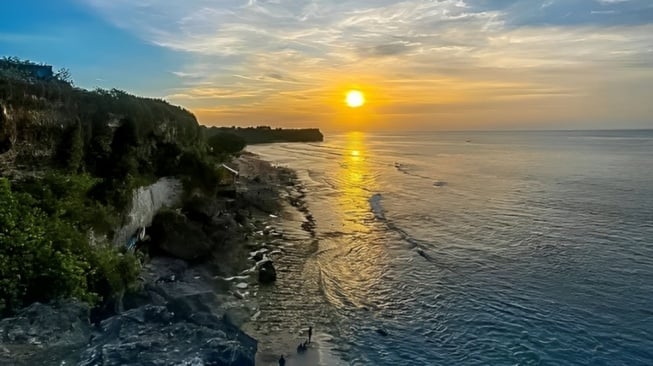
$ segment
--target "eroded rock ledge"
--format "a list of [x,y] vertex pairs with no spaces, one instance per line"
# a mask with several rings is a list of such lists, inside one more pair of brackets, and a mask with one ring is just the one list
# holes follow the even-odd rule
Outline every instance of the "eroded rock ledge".
[[74,301],[58,302],[48,305],[36,303],[24,309],[15,316],[0,321],[0,365],[78,365],[82,366],[155,365],[254,365],[258,342],[235,327],[226,316],[214,313],[213,309],[217,309],[215,295],[211,292],[201,292],[171,297],[168,283],[160,286],[149,284],[143,292],[147,303],[106,319],[94,326],[89,322],[89,307]]

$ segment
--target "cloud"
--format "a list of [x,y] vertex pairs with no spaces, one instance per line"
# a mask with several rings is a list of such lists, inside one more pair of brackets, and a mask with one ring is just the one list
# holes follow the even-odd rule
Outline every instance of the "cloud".
[[[506,21],[508,25],[518,27],[522,26],[585,25],[622,26],[649,24],[653,18],[653,4],[648,0],[547,0],[540,6],[533,6],[533,1],[529,0],[468,0],[470,6],[480,9],[499,10],[506,14]],[[611,14],[608,18],[604,14]]]
[[[497,117],[518,118],[508,110],[517,101],[543,109],[568,110],[573,118],[593,98],[599,98],[597,90],[609,90],[611,86],[637,85],[653,81],[653,5],[647,0],[549,0],[536,7],[531,0],[407,0],[398,2],[386,0],[298,0],[289,4],[281,1],[189,0],[182,2],[151,0],[136,2],[128,0],[87,0],[103,17],[150,43],[186,54],[190,60],[173,72],[180,80],[179,88],[169,91],[167,97],[192,108],[207,122],[266,115],[289,120],[310,120],[331,114],[345,113],[333,105],[339,103],[343,89],[353,87],[366,88],[371,105],[379,114],[397,111],[427,120],[430,113],[457,113],[463,119],[466,111],[491,110]],[[651,95],[635,95],[631,103],[639,102]],[[649,118],[645,113],[639,119]]]
[[420,43],[413,43],[413,44],[406,42],[399,41],[395,42],[360,48],[360,54],[364,56],[393,56],[403,54],[409,52],[412,48],[420,45]]

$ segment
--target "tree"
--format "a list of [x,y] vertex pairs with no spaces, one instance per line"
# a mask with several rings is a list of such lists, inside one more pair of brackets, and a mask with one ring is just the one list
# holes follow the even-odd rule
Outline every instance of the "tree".
[[55,73],[54,77],[59,80],[67,83],[73,86],[73,82],[71,73],[69,69],[65,68],[61,68]]
[[111,154],[111,144],[113,136],[113,132],[111,129],[99,115],[98,112],[93,118],[89,134],[90,138],[86,145],[86,152],[85,156],[86,160],[86,166],[88,171],[98,176],[104,176],[109,173],[101,170],[105,170],[110,160]]
[[113,164],[112,171],[110,176],[117,179],[123,179],[130,175],[136,175],[138,168],[138,163],[136,157],[136,150],[139,144],[138,131],[136,124],[131,118],[125,118],[115,132],[111,144],[111,163]]
[[64,134],[60,147],[60,157],[62,165],[67,172],[72,173],[78,172],[83,165],[84,153],[84,146],[82,128],[81,124],[78,120],[74,125],[69,128]]
[[[87,290],[85,273],[89,265],[81,258],[70,254],[71,242],[76,239],[84,240],[83,236],[57,219],[49,219],[42,211],[30,205],[30,197],[23,194],[14,194],[7,179],[0,178],[0,214],[0,287],[0,313],[7,314],[27,303],[34,301],[45,301],[58,297],[77,297],[81,299],[89,299]],[[70,233],[78,235],[70,237]],[[62,229],[68,229],[65,233]]]
[[6,178],[0,178],[0,263],[0,315],[8,315],[23,306],[35,301],[44,302],[59,298],[74,298],[94,304],[99,300],[108,301],[135,285],[138,277],[140,266],[137,258],[129,253],[120,253],[113,245],[98,243],[91,245],[87,239],[87,229],[103,210],[87,199],[86,191],[93,181],[83,176],[61,176],[55,175],[20,186],[28,191],[14,191]]
[[222,153],[232,154],[241,151],[246,145],[245,140],[241,137],[235,134],[226,132],[221,132],[209,138],[207,142],[213,154],[215,155],[224,154]]

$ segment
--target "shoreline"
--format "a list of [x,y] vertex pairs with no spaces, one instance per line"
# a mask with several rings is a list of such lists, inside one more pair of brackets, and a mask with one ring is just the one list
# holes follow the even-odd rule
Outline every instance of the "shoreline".
[[[223,340],[207,342],[222,336],[205,334],[205,326],[238,339],[236,345],[225,346],[244,360],[257,365],[276,365],[281,354],[285,356],[288,365],[332,365],[329,342],[333,339],[310,313],[316,304],[305,304],[299,310],[296,303],[286,302],[288,297],[301,296],[307,289],[316,292],[312,298],[320,298],[318,283],[306,283],[317,277],[303,272],[317,269],[310,256],[317,250],[313,219],[304,201],[306,191],[293,170],[274,165],[253,153],[245,152],[231,162],[240,173],[235,198],[217,198],[229,202],[227,216],[232,220],[239,215],[244,219],[237,226],[224,229],[228,240],[211,250],[209,259],[196,261],[156,255],[143,262],[140,276],[143,289],[126,295],[117,314],[98,319],[99,323],[91,324],[85,306],[77,302],[29,306],[25,314],[3,320],[0,337],[23,328],[26,320],[53,311],[78,319],[79,327],[63,342],[53,336],[70,324],[61,319],[40,326],[40,330],[26,329],[27,334],[48,334],[35,340],[27,337],[27,344],[9,340],[0,350],[0,360],[12,359],[15,364],[59,364],[63,361],[83,364],[97,361],[97,357],[117,357],[130,364],[137,364],[147,358],[155,361],[165,349],[179,349],[173,358],[180,360],[199,359],[210,360],[215,356],[209,352]],[[257,262],[267,258],[272,261],[277,273],[276,281],[269,284],[259,284]],[[308,325],[314,326],[314,337],[306,352],[299,356],[296,351],[297,345],[305,340]],[[185,341],[172,335],[180,330],[198,340],[192,345],[184,346]],[[216,206],[210,204],[196,209],[216,213]],[[97,352],[110,347],[110,356]],[[149,315],[153,308],[159,316]],[[63,344],[67,352],[59,350]],[[137,351],[143,347],[149,351]]]
[[[34,303],[12,317],[0,319],[0,363],[11,360],[16,365],[40,364],[47,365],[58,365],[62,363],[91,364],[105,357],[124,360],[119,364],[139,364],[148,360],[162,360],[161,351],[174,349],[175,354],[168,357],[181,362],[200,360],[215,362],[216,357],[224,362],[228,359],[237,360],[237,364],[255,364],[257,341],[243,330],[243,325],[251,321],[258,308],[258,272],[252,258],[253,252],[266,248],[273,259],[282,252],[273,249],[281,235],[269,223],[280,211],[281,189],[292,175],[289,170],[273,168],[270,164],[248,153],[236,159],[245,176],[237,185],[238,193],[235,199],[218,197],[217,202],[228,202],[226,214],[221,218],[233,222],[221,232],[227,236],[225,242],[214,247],[207,259],[186,260],[166,255],[146,256],[147,260],[142,265],[140,275],[141,290],[126,294],[116,307],[117,313],[96,318],[97,323],[92,324],[90,310],[86,304],[73,300],[48,304]],[[197,208],[198,212],[203,210],[211,216],[216,214],[220,208],[214,202]],[[185,345],[191,338],[177,339],[174,334],[181,332],[196,340],[191,344]],[[71,331],[69,319],[74,319],[75,327]],[[41,317],[50,317],[51,321],[40,321]],[[53,318],[52,312],[62,315]]]
[[[217,296],[220,308],[242,331],[257,340],[256,365],[278,365],[278,358],[283,353],[289,365],[319,365],[324,357],[320,345],[328,342],[332,337],[317,330],[307,352],[297,355],[296,346],[305,338],[309,323],[302,329],[295,327],[288,328],[276,321],[267,319],[268,311],[278,312],[275,295],[289,279],[302,282],[306,279],[297,277],[298,273],[288,267],[303,266],[311,253],[315,251],[316,242],[312,242],[313,249],[303,246],[304,238],[297,238],[297,233],[306,234],[313,238],[313,219],[304,202],[305,190],[294,171],[285,167],[276,166],[257,155],[247,151],[230,163],[239,171],[238,193],[246,202],[257,202],[249,209],[247,225],[251,227],[251,235],[236,245],[231,245],[226,253],[222,252],[219,260],[214,260],[207,264],[214,275],[210,280]],[[272,261],[277,271],[277,280],[269,285],[258,282],[256,254]],[[297,223],[302,223],[296,229],[290,227]],[[293,316],[290,310],[288,316]]]
[[[286,167],[279,167],[255,154],[247,152],[244,158],[254,170],[244,170],[245,178],[250,173],[262,173],[269,177],[266,183],[274,185],[279,205],[278,212],[266,217],[263,223],[281,235],[275,237],[262,237],[260,247],[268,250],[277,270],[277,281],[268,285],[255,285],[256,312],[239,327],[259,342],[256,357],[256,365],[264,365],[277,366],[279,357],[283,354],[289,366],[296,365],[316,366],[321,365],[338,365],[342,363],[331,350],[337,347],[333,344],[334,335],[328,334],[326,324],[330,322],[330,316],[319,310],[324,299],[319,281],[319,267],[314,256],[318,249],[318,244],[315,231],[315,222],[305,199],[307,190],[295,171]],[[312,325],[314,329],[312,341],[307,351],[301,354],[297,353],[297,345],[307,339],[307,328]]]

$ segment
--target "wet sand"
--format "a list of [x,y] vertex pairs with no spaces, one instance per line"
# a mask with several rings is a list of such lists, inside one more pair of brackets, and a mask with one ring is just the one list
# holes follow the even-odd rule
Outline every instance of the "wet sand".
[[[232,163],[240,171],[239,184],[247,191],[246,195],[251,199],[260,200],[262,207],[273,209],[258,214],[254,219],[277,235],[256,235],[252,240],[252,251],[265,248],[277,271],[277,281],[269,285],[259,285],[254,276],[247,289],[252,294],[252,298],[241,301],[241,306],[247,307],[249,318],[239,324],[244,331],[259,341],[256,365],[277,365],[281,353],[286,359],[286,365],[342,365],[331,351],[334,347],[331,336],[325,332],[332,319],[322,305],[324,298],[321,292],[319,270],[314,257],[317,247],[312,216],[303,201],[304,189],[298,182],[293,172],[285,168],[273,166],[252,154],[246,153]],[[314,327],[313,340],[304,354],[297,354],[297,346],[306,340],[309,325]]]
[[328,365],[338,365],[337,358],[324,351],[330,346],[322,343],[328,342],[329,337],[321,337],[318,333],[308,346],[307,351],[299,355],[296,350],[298,344],[286,344],[290,337],[286,338],[280,337],[278,344],[267,349],[263,350],[259,349],[256,360],[256,365],[266,365],[277,366],[280,353],[274,353],[274,350],[288,349],[292,350],[284,354],[286,361],[286,366],[305,366]]

